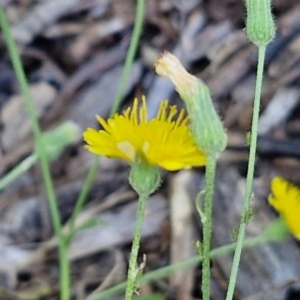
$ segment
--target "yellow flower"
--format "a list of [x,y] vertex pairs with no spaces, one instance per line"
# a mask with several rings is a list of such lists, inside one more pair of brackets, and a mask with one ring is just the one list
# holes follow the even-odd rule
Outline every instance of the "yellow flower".
[[147,106],[145,97],[143,97],[141,107],[139,107],[139,100],[135,99],[132,107],[130,107],[121,114],[116,114],[107,121],[97,115],[97,119],[104,129],[98,131],[89,127],[83,134],[84,140],[87,143],[86,148],[91,152],[113,158],[118,158],[133,163],[138,159],[142,158],[150,165],[156,165],[169,170],[175,170],[197,166],[203,166],[206,162],[206,156],[196,146],[188,125],[189,118],[185,116],[185,111],[181,110],[177,116],[178,111],[176,106],[169,106],[167,101],[162,102],[156,117],[148,122]]
[[280,177],[275,177],[271,183],[271,188],[272,194],[268,198],[269,203],[278,211],[285,221],[290,230],[294,236],[298,239],[300,239],[300,190],[299,188]]

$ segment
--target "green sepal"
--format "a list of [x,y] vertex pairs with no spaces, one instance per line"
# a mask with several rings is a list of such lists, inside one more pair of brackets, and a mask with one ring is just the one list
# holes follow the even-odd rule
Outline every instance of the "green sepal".
[[158,166],[149,165],[143,157],[139,156],[138,155],[134,163],[132,163],[130,172],[129,177],[129,182],[133,189],[140,195],[150,195],[159,187],[161,180],[160,170]]
[[201,80],[194,81],[193,86],[189,87],[186,91],[178,90],[182,98],[187,105],[187,109],[191,122],[191,129],[197,146],[208,156],[217,157],[225,148],[227,144],[227,136],[225,130],[218,114],[213,104],[209,89]]

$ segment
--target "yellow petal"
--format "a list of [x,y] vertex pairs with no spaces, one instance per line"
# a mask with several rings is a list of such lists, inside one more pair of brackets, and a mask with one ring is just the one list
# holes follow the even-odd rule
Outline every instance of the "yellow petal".
[[285,221],[293,235],[299,239],[300,237],[300,189],[296,186],[287,181],[280,177],[275,177],[271,183],[271,189],[272,193],[268,199],[269,203],[278,211]]
[[206,162],[206,158],[203,152],[197,148],[187,123],[188,119],[185,115],[184,109],[179,112],[176,106],[169,106],[167,101],[162,102],[156,117],[148,122],[147,107],[145,98],[143,97],[140,109],[138,99],[135,99],[133,106],[129,108],[122,114],[115,114],[113,117],[106,120],[98,116],[97,119],[104,129],[99,131],[89,128],[84,133],[84,139],[87,144],[86,148],[90,151],[96,154],[123,159],[132,162],[139,156],[143,157],[149,165],[156,165],[169,170],[177,170],[183,168],[188,168],[194,166],[203,166]]

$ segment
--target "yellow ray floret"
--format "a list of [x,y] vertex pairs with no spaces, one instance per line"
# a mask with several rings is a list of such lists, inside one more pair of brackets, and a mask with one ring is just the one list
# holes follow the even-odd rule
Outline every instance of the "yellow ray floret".
[[137,157],[142,157],[150,165],[157,165],[168,170],[177,170],[194,166],[203,166],[206,162],[206,158],[203,152],[196,147],[188,124],[188,120],[183,109],[178,113],[177,106],[168,106],[168,101],[161,102],[157,116],[148,122],[147,106],[145,97],[143,97],[141,107],[138,99],[135,99],[132,107],[130,107],[121,114],[115,114],[112,118],[105,120],[97,115],[97,119],[104,129],[98,131],[92,128],[88,128],[83,134],[84,140],[87,143],[86,148],[91,152],[113,158],[118,158],[133,163]]
[[272,193],[268,199],[269,203],[278,211],[285,221],[293,235],[298,239],[300,239],[300,189],[294,185],[280,177],[275,177],[271,183],[271,189]]

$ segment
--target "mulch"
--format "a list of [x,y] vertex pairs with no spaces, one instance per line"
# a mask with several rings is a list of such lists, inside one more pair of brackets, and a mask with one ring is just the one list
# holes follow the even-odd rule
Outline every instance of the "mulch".
[[[212,246],[217,247],[234,241],[232,233],[238,226],[241,214],[249,150],[246,133],[250,130],[255,79],[257,50],[247,39],[244,29],[245,23],[244,0],[208,0],[170,1],[148,0],[143,31],[138,50],[127,82],[121,110],[131,104],[134,97],[147,96],[150,116],[154,116],[161,100],[166,99],[183,106],[171,83],[156,75],[152,65],[161,52],[168,50],[175,54],[192,73],[202,78],[210,87],[213,99],[227,129],[228,147],[219,159],[215,190]],[[36,109],[43,130],[50,130],[67,120],[74,122],[82,133],[88,126],[97,127],[95,115],[108,116],[118,87],[134,23],[135,1],[87,0],[47,0],[43,1],[25,0],[18,1],[2,0],[14,37],[18,45]],[[279,175],[300,186],[300,48],[299,1],[293,0],[272,0],[277,26],[277,35],[267,49],[264,77],[257,156],[252,205],[253,214],[248,227],[247,236],[255,236],[261,233],[270,221],[277,218],[277,214],[267,203],[270,181],[274,176]],[[40,169],[35,165],[0,193],[0,299],[55,299],[59,298],[57,242],[54,238]],[[77,232],[68,253],[71,263],[73,299],[83,299],[92,293],[120,283],[125,279],[134,224],[137,197],[127,182],[128,167],[124,162],[103,158],[84,207],[79,217],[82,221],[93,218],[99,220],[99,225]],[[164,172],[161,188],[149,199],[142,235],[142,241],[139,261],[142,263],[146,254],[145,272],[184,260],[197,254],[195,244],[201,237],[201,225],[194,206],[195,194],[204,186],[204,169]],[[300,300],[300,249],[298,243],[291,237],[279,243],[269,243],[248,249],[243,252],[234,299],[255,300]],[[0,177],[6,174],[33,152],[34,145],[31,127],[20,90],[2,37],[0,43]],[[59,207],[64,225],[68,220],[82,187],[86,175],[94,162],[94,156],[86,151],[80,135],[51,165]],[[183,300],[201,299],[201,265],[178,271],[166,278],[142,285],[140,295],[159,293],[166,299]],[[230,272],[232,254],[212,260],[212,300],[224,299]],[[122,294],[109,299],[123,299]]]

